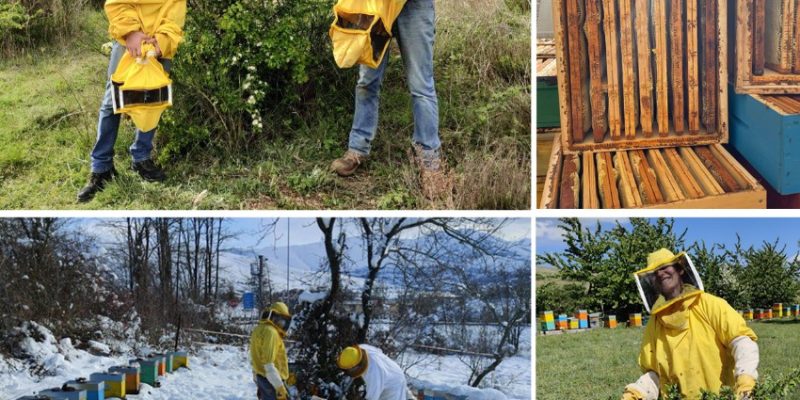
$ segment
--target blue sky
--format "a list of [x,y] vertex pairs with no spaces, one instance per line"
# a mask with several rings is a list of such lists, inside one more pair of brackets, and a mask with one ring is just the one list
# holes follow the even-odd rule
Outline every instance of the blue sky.
[[[782,243],[787,245],[787,254],[794,254],[798,253],[798,241],[800,241],[800,218],[675,218],[675,232],[681,232],[687,228],[685,239],[687,244],[697,241],[705,240],[707,244],[720,243],[730,247],[735,244],[737,232],[741,238],[744,246],[759,245],[764,241],[773,242],[777,237]],[[536,223],[536,253],[559,251],[566,247],[562,241],[557,219],[537,218]],[[583,219],[584,224],[590,223],[593,228],[597,220],[605,229],[614,226],[616,220],[629,225],[626,218],[614,219],[598,219]]]

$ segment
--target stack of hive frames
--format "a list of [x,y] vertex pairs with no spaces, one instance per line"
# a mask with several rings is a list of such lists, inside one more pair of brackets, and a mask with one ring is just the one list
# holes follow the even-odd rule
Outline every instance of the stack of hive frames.
[[559,60],[558,69],[562,139],[565,153],[587,150],[661,147],[697,144],[723,143],[727,141],[727,85],[719,83],[727,81],[727,0],[554,0],[553,5],[556,53]]
[[800,1],[794,0],[729,0],[733,18],[730,18],[731,30],[735,30],[735,41],[731,42],[731,61],[733,72],[735,90],[739,93],[768,94],[779,94],[800,93]]
[[541,208],[764,208],[766,203],[766,193],[761,185],[719,144],[695,146],[593,152],[589,151],[578,154],[562,154],[556,142],[553,149],[541,203]]

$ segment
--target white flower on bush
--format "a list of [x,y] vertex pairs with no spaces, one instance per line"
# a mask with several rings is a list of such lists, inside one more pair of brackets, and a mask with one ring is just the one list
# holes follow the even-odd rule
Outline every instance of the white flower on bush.
[[250,86],[250,82],[248,82],[246,81],[243,85],[243,89],[246,90],[248,90]]
[[251,66],[246,67],[248,68],[246,69],[251,72],[255,72],[256,71],[256,67],[251,65]]
[[255,105],[256,103],[256,98],[252,95],[248,97],[247,103],[251,105]]

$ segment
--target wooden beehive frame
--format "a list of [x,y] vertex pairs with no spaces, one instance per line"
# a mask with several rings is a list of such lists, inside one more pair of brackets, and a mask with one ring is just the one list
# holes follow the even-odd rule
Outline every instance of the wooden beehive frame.
[[763,208],[766,204],[766,193],[762,186],[719,144],[678,147],[593,152],[589,151],[578,154],[562,153],[560,143],[556,141],[551,155],[548,175],[546,179],[540,206],[546,208]]
[[[704,2],[697,0],[553,0],[553,11],[562,132],[562,149],[564,153],[608,150],[726,143],[728,139],[728,121],[727,76],[727,0],[711,0]],[[687,29],[668,30],[667,26],[677,22]],[[717,24],[700,23],[704,17],[716,18]],[[679,48],[686,58],[669,56]],[[636,34],[646,30],[650,36]],[[701,52],[711,48],[709,55]]]
[[[733,81],[736,93],[763,94],[800,94],[800,7],[795,0],[778,1],[756,0],[731,0],[735,7],[734,16],[731,20],[736,37],[732,47],[731,60]],[[779,27],[783,33],[775,49],[777,60],[774,64],[767,61],[769,56],[765,48],[767,40],[765,31],[767,15],[773,15],[779,11],[768,7],[780,6]]]

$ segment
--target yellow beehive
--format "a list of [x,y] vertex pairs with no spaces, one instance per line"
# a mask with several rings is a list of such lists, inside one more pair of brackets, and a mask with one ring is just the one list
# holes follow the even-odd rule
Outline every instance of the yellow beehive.
[[642,318],[641,313],[634,313],[629,315],[629,326],[634,327],[641,327],[642,325]]
[[105,385],[104,397],[108,398],[111,397],[125,398],[126,395],[125,374],[119,373],[97,373],[89,375],[92,381],[103,381]]
[[773,316],[776,318],[782,318],[783,316],[783,304],[781,303],[775,303],[773,306]]
[[176,370],[181,367],[189,368],[189,363],[188,352],[184,351],[178,351],[173,353],[173,369]]
[[754,316],[753,313],[754,313],[753,309],[749,309],[744,312],[744,319],[750,321],[748,320],[753,320]]
[[766,309],[765,312],[766,315],[765,316],[766,319],[772,319],[774,317],[773,310],[771,309]]
[[610,315],[606,317],[606,327],[611,329],[615,329],[617,327],[617,323],[616,316],[614,315]]
[[579,320],[576,318],[569,318],[569,328],[572,329],[578,329],[579,327]]

